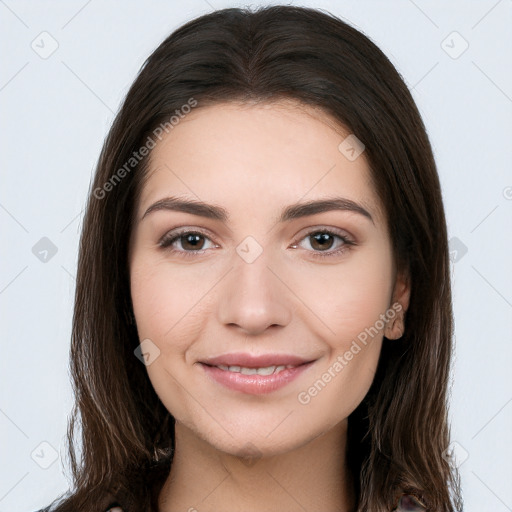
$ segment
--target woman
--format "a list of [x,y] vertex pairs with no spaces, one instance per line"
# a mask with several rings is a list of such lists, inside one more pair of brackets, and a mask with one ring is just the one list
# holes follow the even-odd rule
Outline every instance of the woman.
[[[446,227],[438,175],[424,125],[407,87],[385,55],[365,36],[332,15],[306,8],[275,6],[256,10],[224,9],[191,21],[170,35],[147,60],[129,92],[104,144],[90,195],[81,238],[71,354],[76,403],[68,434],[75,487],[50,509],[60,511],[219,510],[460,511],[459,478],[448,457],[447,387],[452,346],[452,313]],[[82,445],[74,448],[78,426]]]

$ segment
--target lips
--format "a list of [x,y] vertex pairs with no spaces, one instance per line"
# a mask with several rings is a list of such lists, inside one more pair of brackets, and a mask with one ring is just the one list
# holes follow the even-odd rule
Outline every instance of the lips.
[[200,364],[208,377],[230,389],[244,393],[258,395],[272,392],[286,385],[296,378],[314,363],[314,360],[308,360],[294,355],[272,354],[255,355],[240,353],[233,353],[207,359]]

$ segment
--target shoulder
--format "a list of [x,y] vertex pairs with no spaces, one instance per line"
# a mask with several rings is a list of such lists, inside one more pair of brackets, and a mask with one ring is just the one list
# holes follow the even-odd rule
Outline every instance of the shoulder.
[[425,512],[426,508],[417,498],[412,495],[407,494],[403,494],[400,498],[397,507],[391,512]]
[[[123,508],[119,506],[112,506],[105,510],[105,512],[124,512]],[[44,508],[36,511],[34,512],[50,512],[52,511],[48,508]]]
[[[122,508],[118,506],[114,506],[107,509],[105,512],[124,512]],[[44,509],[41,509],[34,512],[50,512],[48,508]]]

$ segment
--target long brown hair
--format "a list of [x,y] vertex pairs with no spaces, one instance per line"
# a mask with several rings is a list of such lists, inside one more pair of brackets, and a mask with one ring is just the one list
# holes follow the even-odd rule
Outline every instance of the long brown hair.
[[68,428],[69,454],[74,486],[59,502],[57,511],[97,511],[102,496],[124,496],[129,510],[151,510],[172,462],[174,443],[174,420],[157,397],[144,366],[133,354],[140,342],[133,319],[127,259],[134,209],[150,159],[139,150],[164,129],[172,130],[171,116],[183,115],[185,105],[202,106],[230,101],[255,102],[291,99],[322,109],[365,144],[365,156],[387,216],[397,269],[410,272],[412,288],[404,336],[398,341],[384,340],[378,367],[370,392],[349,418],[348,460],[356,487],[358,511],[391,511],[402,491],[416,494],[433,511],[452,512],[462,507],[457,470],[443,456],[449,444],[447,396],[452,348],[452,310],[446,224],[437,170],[425,127],[410,93],[396,69],[373,42],[337,17],[314,9],[275,5],[256,10],[232,8],[217,11],[188,22],[167,37],[145,62],[114,121],[101,152],[87,206],[80,244],[71,351],[71,367],[76,403]]

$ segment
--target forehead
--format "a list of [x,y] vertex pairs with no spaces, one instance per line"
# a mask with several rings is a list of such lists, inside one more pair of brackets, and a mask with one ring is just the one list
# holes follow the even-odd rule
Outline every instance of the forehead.
[[140,209],[167,195],[180,195],[205,201],[211,200],[223,204],[243,203],[249,208],[266,209],[277,203],[292,203],[302,199],[307,200],[328,196],[339,195],[368,205],[377,217],[381,216],[379,200],[372,184],[370,170],[363,153],[355,159],[349,159],[339,146],[351,133],[320,109],[290,101],[271,102],[255,104],[223,103],[204,107],[200,105],[182,118],[151,151],[147,174],[141,193],[139,204]]

